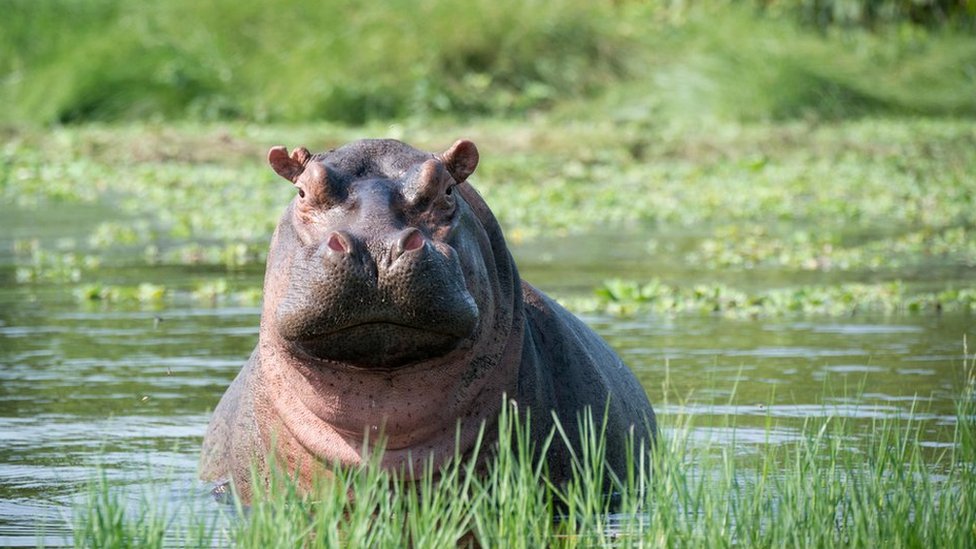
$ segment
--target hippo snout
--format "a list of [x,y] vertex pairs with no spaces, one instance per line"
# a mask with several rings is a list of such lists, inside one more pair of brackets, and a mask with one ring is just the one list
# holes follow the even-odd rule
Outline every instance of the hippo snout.
[[320,244],[306,247],[306,253],[296,255],[292,263],[287,291],[276,312],[275,323],[281,336],[304,353],[318,358],[368,367],[395,367],[419,360],[443,355],[464,344],[479,322],[478,306],[465,285],[464,277],[455,253],[440,253],[417,228],[410,227],[388,232],[380,237],[367,239],[346,230],[331,230]]

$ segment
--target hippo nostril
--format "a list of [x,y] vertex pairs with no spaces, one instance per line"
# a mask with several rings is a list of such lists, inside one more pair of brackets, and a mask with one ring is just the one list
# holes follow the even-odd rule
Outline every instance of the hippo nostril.
[[397,249],[400,253],[398,255],[409,252],[415,251],[421,249],[424,245],[424,238],[420,231],[414,228],[408,228],[402,232],[398,241]]
[[333,251],[341,253],[349,253],[351,247],[348,239],[341,232],[333,232],[329,237],[327,241],[327,246]]
[[424,243],[423,238],[419,231],[415,230],[411,231],[404,242],[403,247],[405,251],[411,251],[416,250],[422,247]]

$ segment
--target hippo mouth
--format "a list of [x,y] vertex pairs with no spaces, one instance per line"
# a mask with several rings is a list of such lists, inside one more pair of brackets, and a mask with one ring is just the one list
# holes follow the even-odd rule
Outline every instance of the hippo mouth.
[[371,320],[341,327],[324,333],[291,339],[291,343],[305,353],[316,358],[367,368],[387,369],[401,367],[412,363],[443,356],[457,348],[470,333],[468,329],[451,333],[429,327],[422,327],[384,320]]
[[356,262],[349,253],[333,260],[320,256],[321,247],[315,249],[312,255],[297,255],[291,268],[292,277],[286,292],[275,308],[273,323],[278,334],[298,351],[313,358],[360,367],[393,368],[444,356],[470,340],[479,324],[479,308],[465,284],[465,278],[455,255],[430,252],[431,245],[425,245],[412,257],[399,260],[379,274],[371,271],[369,265],[378,270],[374,261]]

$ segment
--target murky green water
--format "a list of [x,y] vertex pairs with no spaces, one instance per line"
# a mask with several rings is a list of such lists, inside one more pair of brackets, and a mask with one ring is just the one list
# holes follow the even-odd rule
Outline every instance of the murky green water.
[[[29,215],[8,213],[0,250],[0,545],[35,545],[41,535],[54,542],[70,535],[74,504],[100,465],[113,483],[136,485],[159,481],[151,496],[165,503],[192,501],[205,509],[211,506],[206,487],[195,480],[198,450],[211,410],[257,341],[258,306],[223,306],[178,299],[159,308],[81,304],[62,283],[16,283],[12,254],[13,240],[27,236],[52,240],[70,237],[77,220],[68,213],[40,226]],[[976,347],[976,319],[966,316],[931,316],[734,320],[706,317],[681,318],[645,317],[624,319],[596,316],[584,318],[614,346],[637,373],[661,415],[687,412],[702,417],[696,434],[721,444],[733,445],[726,425],[736,424],[735,451],[755,452],[755,443],[793,440],[803,419],[828,414],[850,417],[869,430],[874,419],[906,415],[914,408],[929,433],[925,443],[935,447],[946,444],[938,427],[952,421],[952,396],[961,376],[964,333]],[[643,243],[611,236],[525,245],[515,249],[525,278],[554,293],[584,292],[608,276],[648,278],[667,268],[673,277],[706,275],[679,271],[639,251]],[[158,283],[173,286],[223,277],[240,286],[259,286],[262,273],[252,270],[238,273],[181,267],[103,269],[101,277],[114,284]],[[728,275],[755,286],[782,273],[739,273]],[[771,417],[777,426],[769,433],[762,428]],[[662,386],[667,383],[671,393],[665,406]]]

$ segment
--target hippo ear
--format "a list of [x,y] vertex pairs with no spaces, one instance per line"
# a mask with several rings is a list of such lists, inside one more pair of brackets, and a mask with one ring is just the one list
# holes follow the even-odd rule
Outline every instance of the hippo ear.
[[270,149],[268,155],[268,162],[277,174],[293,183],[295,183],[304,170],[306,165],[311,157],[311,155],[307,149],[303,147],[298,147],[289,155],[287,149],[283,146],[275,146]]
[[474,143],[468,140],[462,139],[457,141],[446,151],[440,155],[440,158],[450,173],[458,183],[464,182],[476,169],[479,159],[479,154],[477,148]]

